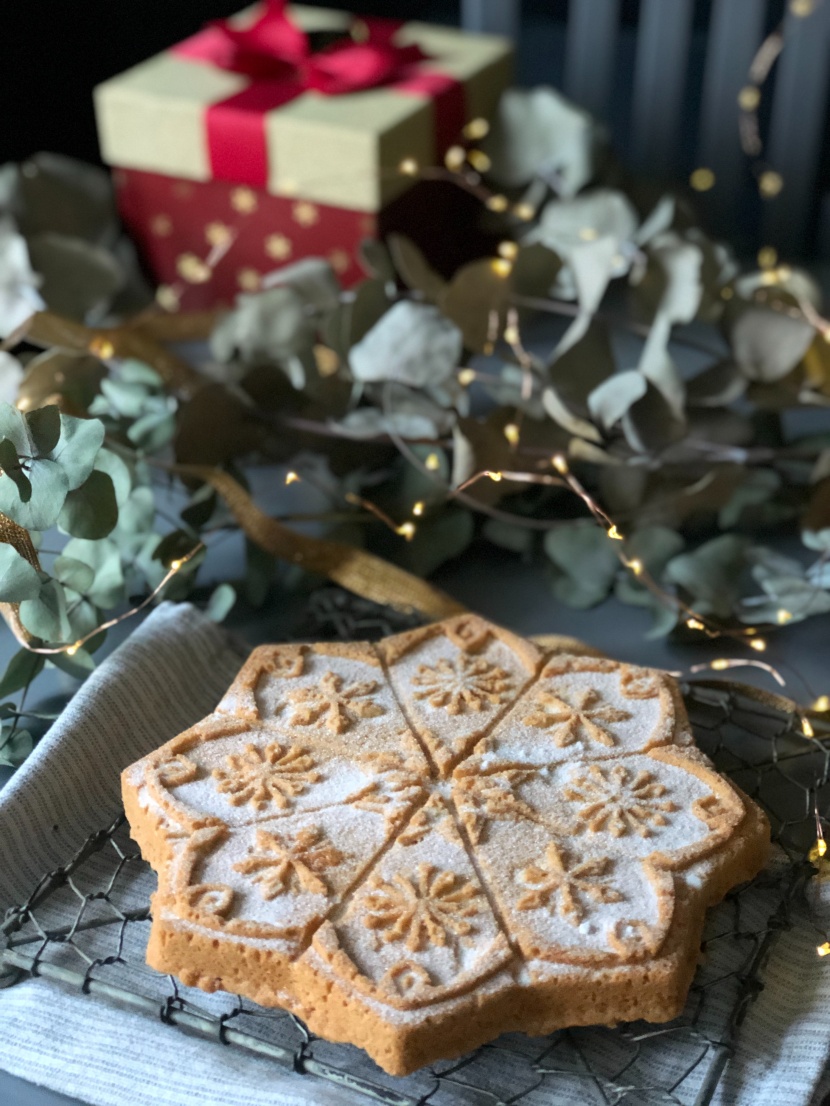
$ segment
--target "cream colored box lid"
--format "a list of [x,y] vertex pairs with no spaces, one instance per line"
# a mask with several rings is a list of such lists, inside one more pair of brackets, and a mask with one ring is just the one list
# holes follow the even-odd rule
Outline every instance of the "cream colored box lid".
[[[412,183],[397,170],[402,160],[413,157],[421,166],[437,162],[434,102],[427,96],[400,91],[392,85],[341,96],[326,96],[310,90],[264,115],[268,165],[267,190],[275,195],[296,196],[350,210],[377,211]],[[150,171],[184,179],[209,180],[212,176],[205,119],[207,108],[247,88],[249,77],[166,51],[99,85],[95,91],[95,106],[102,156],[112,166]],[[427,56],[422,70],[449,76],[463,85],[466,119],[491,116],[500,93],[511,81],[513,44],[505,38],[410,21],[398,30],[395,42],[419,45]],[[348,25],[352,17],[342,11],[293,6],[289,14],[305,32]],[[250,18],[251,10],[240,14],[240,21]]]

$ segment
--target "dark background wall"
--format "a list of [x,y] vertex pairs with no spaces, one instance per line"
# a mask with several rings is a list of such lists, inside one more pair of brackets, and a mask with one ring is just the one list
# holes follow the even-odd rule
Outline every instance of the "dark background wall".
[[[1,0],[0,31],[4,48],[0,74],[0,161],[20,160],[39,150],[52,150],[95,161],[98,154],[91,95],[94,85],[186,37],[210,20],[228,15],[246,5],[241,0]],[[700,211],[714,232],[726,235],[746,253],[765,240],[787,249],[789,241],[794,253],[830,256],[830,113],[824,111],[824,136],[810,139],[816,154],[796,200],[791,176],[776,227],[769,222],[747,163],[738,150],[737,111],[733,92],[722,107],[728,141],[738,153],[729,172],[739,196],[725,214],[704,197]],[[700,162],[699,123],[710,23],[723,3],[764,5],[766,32],[776,25],[786,10],[786,0],[696,0],[684,59],[681,110],[669,175],[673,183],[684,182]],[[549,83],[560,87],[568,81],[565,64],[567,23],[581,0],[521,0],[522,20],[518,46],[518,81],[523,84]],[[638,165],[636,128],[632,123],[632,98],[637,67],[638,25],[648,0],[619,0],[619,29],[606,114],[615,147],[624,162],[654,178],[662,171],[648,162],[650,143],[646,142]],[[366,14],[458,24],[462,0],[326,0],[319,6],[354,7]],[[827,60],[822,46],[802,75],[811,87],[826,87]],[[828,34],[829,19],[822,25],[815,19],[807,29],[807,37]],[[768,115],[772,97],[766,92],[762,109]],[[790,232],[794,212],[798,217],[798,233]],[[787,46],[797,63],[800,46]],[[768,85],[775,91],[777,68]],[[754,41],[740,53],[756,48]]]

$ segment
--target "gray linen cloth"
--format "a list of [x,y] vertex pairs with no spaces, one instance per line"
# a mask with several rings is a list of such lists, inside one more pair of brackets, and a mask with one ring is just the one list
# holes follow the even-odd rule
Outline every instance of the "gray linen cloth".
[[[120,810],[119,773],[124,767],[210,712],[244,660],[244,649],[191,606],[163,603],[87,681],[23,767],[0,794],[0,911],[25,899],[42,873],[65,862],[89,834],[106,824]],[[0,1066],[9,1072],[98,1106],[254,1106],[354,1106],[363,1100],[349,1090],[283,1070],[270,1061],[181,1033],[146,1015],[67,990],[42,979],[26,979],[0,992]],[[805,919],[784,935],[766,971],[766,987],[746,1019],[714,1102],[724,1106],[740,1103],[798,1106],[819,1100],[819,1084],[830,1050],[830,970],[815,956],[816,931]],[[586,1101],[552,1086],[532,1099],[550,1106]],[[220,1000],[218,996],[204,996],[204,1006]]]

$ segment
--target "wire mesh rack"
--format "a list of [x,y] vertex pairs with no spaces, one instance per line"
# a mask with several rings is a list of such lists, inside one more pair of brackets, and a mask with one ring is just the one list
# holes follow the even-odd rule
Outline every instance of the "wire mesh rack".
[[[63,867],[45,874],[28,899],[9,911],[0,931],[6,944],[0,960],[0,985],[10,986],[34,974],[161,1019],[165,1024],[268,1059],[296,1073],[348,1088],[362,1098],[392,1106],[550,1106],[673,1103],[682,1106],[703,1106],[711,1100],[730,1055],[736,1032],[763,983],[765,962],[814,870],[807,855],[816,838],[816,817],[830,786],[830,727],[819,727],[813,740],[803,735],[802,721],[787,705],[749,687],[712,681],[689,683],[682,688],[698,744],[723,772],[763,805],[770,818],[779,859],[753,882],[733,890],[708,916],[696,975],[682,1016],[665,1026],[639,1023],[558,1031],[542,1039],[509,1034],[457,1060],[436,1064],[404,1079],[387,1076],[358,1049],[317,1039],[295,1016],[224,993],[206,995],[148,968],[144,963],[155,877],[129,838],[123,816],[93,835]],[[373,639],[412,626],[412,620],[331,589],[322,589],[311,601],[297,639]]]

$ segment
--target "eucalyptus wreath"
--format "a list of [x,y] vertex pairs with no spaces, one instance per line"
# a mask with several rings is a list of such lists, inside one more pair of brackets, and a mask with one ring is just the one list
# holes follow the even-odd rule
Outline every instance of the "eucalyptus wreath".
[[[453,175],[482,198],[482,219],[501,242],[497,256],[474,259],[445,279],[406,237],[363,244],[364,281],[345,291],[328,261],[312,257],[270,273],[259,292],[240,295],[233,308],[205,317],[160,317],[117,221],[109,180],[102,171],[50,154],[0,169],[0,331],[8,338],[0,362],[0,604],[21,645],[0,681],[0,760],[19,764],[32,745],[23,703],[10,701],[49,663],[82,678],[92,669],[108,615],[151,594],[177,568],[164,593],[182,597],[196,589],[215,618],[225,617],[241,589],[250,605],[310,580],[246,532],[246,563],[240,577],[208,592],[199,584],[203,546],[240,523],[203,468],[230,472],[245,489],[258,468],[273,482],[297,475],[315,489],[314,532],[376,553],[423,577],[479,539],[548,564],[552,592],[564,603],[588,608],[613,593],[624,603],[652,608],[654,635],[685,631],[689,607],[723,632],[780,625],[830,611],[830,428],[814,414],[830,403],[830,326],[821,315],[821,294],[810,274],[778,263],[749,272],[695,223],[688,196],[657,193],[629,181],[613,158],[600,125],[548,88],[507,92],[481,150],[455,158]],[[549,479],[552,458],[564,459],[613,526],[604,529],[564,482]],[[182,361],[156,339],[205,337]],[[695,370],[681,373],[675,359],[681,345],[689,346]],[[781,533],[793,536],[789,556],[765,544]],[[626,561],[644,566],[656,589],[623,568]]]

